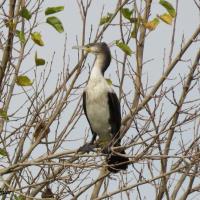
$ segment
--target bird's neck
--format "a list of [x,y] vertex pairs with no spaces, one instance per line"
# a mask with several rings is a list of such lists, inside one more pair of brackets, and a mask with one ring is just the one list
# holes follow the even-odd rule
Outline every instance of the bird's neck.
[[111,56],[106,54],[99,54],[98,56],[97,54],[95,61],[90,77],[90,79],[95,79],[99,77],[99,78],[104,76],[104,72],[105,72],[109,65],[111,60]]

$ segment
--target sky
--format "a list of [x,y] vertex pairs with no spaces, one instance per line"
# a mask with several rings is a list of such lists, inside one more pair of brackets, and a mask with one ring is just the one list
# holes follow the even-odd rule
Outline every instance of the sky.
[[[82,24],[79,10],[76,1],[68,0],[58,2],[52,1],[45,1],[43,5],[44,8],[52,6],[62,5],[65,6],[65,10],[56,15],[61,19],[66,33],[59,34],[51,27],[43,23],[45,19],[44,15],[41,15],[41,25],[37,29],[42,33],[45,43],[45,47],[37,48],[38,54],[49,60],[55,51],[55,58],[57,66],[54,67],[55,73],[59,72],[58,68],[62,66],[63,56],[63,51],[65,38],[67,35],[67,48],[66,55],[70,57],[70,68],[73,68],[77,61],[77,51],[72,50],[72,46],[76,45],[76,39],[81,44],[81,38]],[[154,60],[144,67],[144,70],[148,72],[152,85],[159,77],[163,70],[162,66],[164,51],[165,49],[168,54],[172,32],[172,27],[161,22],[154,32],[149,34],[146,41],[144,61],[146,60],[153,59]],[[175,48],[173,56],[175,56],[180,47],[183,36],[185,41],[189,38],[199,23],[200,17],[197,9],[193,1],[181,0],[179,3],[179,9],[177,21],[176,36]],[[99,23],[103,5],[104,7],[104,15],[111,11],[112,13],[115,8],[116,0],[112,1],[108,1],[102,0],[103,1],[93,0],[88,13],[86,28],[86,43],[88,43],[88,37],[92,26],[94,31],[93,31],[91,40],[94,40],[96,29]],[[118,26],[110,26],[103,35],[103,41],[110,43],[121,38],[120,37]],[[165,10],[154,0],[152,5],[152,9],[150,19],[153,19],[158,14],[165,12]],[[120,58],[122,52],[117,47],[111,47],[112,55],[114,55],[115,50]],[[111,65],[112,67],[107,73],[108,78],[112,74],[112,70],[114,70],[114,60]],[[93,58],[89,56],[89,61],[91,62]],[[174,5],[174,0],[170,2]],[[115,19],[113,23],[118,23]],[[134,52],[134,43],[132,49]],[[130,59],[133,63],[135,61]]]

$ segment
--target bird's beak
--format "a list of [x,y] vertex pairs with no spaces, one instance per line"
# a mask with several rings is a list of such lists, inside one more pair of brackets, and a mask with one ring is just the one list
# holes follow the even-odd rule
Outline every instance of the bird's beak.
[[91,48],[86,46],[73,46],[72,49],[76,49],[83,50],[88,53],[91,52]]

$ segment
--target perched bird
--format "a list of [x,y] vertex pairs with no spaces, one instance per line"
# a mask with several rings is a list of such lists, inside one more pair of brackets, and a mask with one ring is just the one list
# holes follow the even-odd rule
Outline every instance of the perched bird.
[[90,144],[94,144],[97,135],[99,138],[96,143],[103,149],[103,152],[107,154],[106,161],[108,165],[108,170],[111,172],[116,173],[121,170],[127,170],[129,158],[118,154],[125,154],[125,150],[119,150],[115,153],[110,151],[110,146],[120,146],[120,138],[119,131],[121,124],[121,117],[120,104],[116,94],[111,86],[108,82],[104,77],[104,73],[110,65],[111,59],[111,55],[109,47],[106,43],[102,42],[103,43],[93,43],[83,46],[73,47],[76,48],[81,49],[88,53],[91,53],[95,55],[95,61],[90,76],[87,86],[84,91],[83,96],[83,106],[84,112],[89,123],[93,136]]

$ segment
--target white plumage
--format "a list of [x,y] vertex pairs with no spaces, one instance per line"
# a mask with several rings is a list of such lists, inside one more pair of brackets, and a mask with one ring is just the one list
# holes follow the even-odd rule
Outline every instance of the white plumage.
[[109,111],[108,96],[108,92],[114,92],[103,76],[101,72],[101,69],[99,65],[100,63],[96,62],[91,73],[89,81],[87,86],[85,90],[86,94],[86,101],[87,107],[86,107],[88,118],[92,127],[93,131],[97,133],[100,139],[100,140],[104,140],[108,139],[108,141],[110,141],[112,137],[111,131],[111,127],[109,123],[110,114]]

